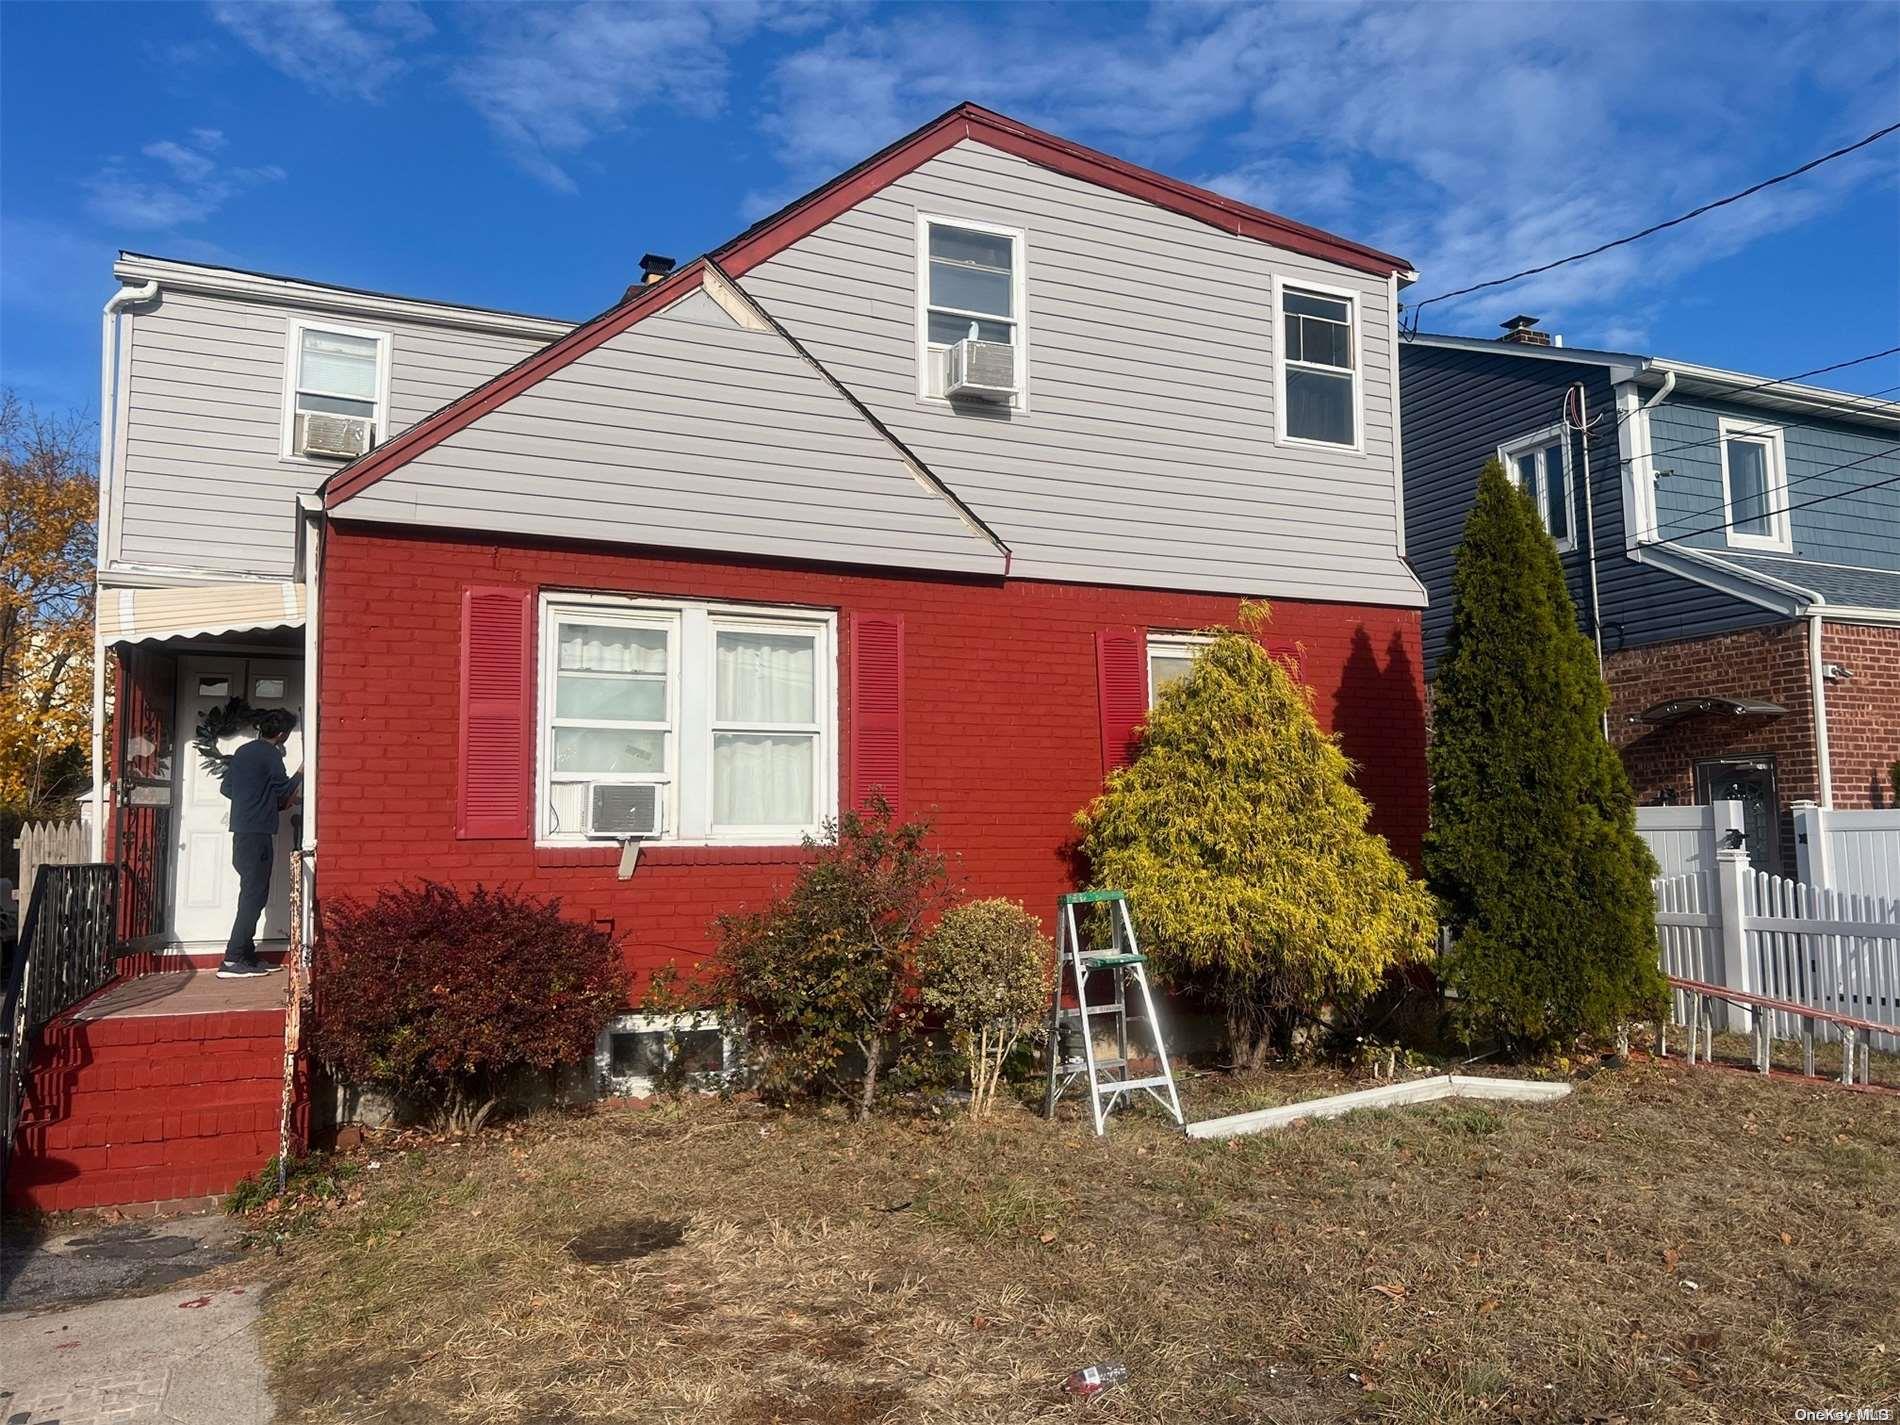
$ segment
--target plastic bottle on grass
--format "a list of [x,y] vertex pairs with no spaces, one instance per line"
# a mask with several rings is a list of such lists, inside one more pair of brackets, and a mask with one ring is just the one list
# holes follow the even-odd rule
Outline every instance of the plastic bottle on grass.
[[1130,1374],[1125,1364],[1119,1361],[1110,1361],[1087,1366],[1072,1373],[1064,1383],[1064,1390],[1082,1399],[1091,1398],[1110,1388],[1127,1383]]

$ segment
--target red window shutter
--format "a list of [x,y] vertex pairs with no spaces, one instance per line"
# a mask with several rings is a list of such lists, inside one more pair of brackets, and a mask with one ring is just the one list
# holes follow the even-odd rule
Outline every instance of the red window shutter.
[[1265,640],[1262,645],[1270,656],[1282,662],[1296,682],[1305,682],[1305,662],[1303,650],[1297,643],[1289,640]]
[[534,677],[532,672],[534,590],[517,586],[476,586],[463,589],[459,735],[460,777],[458,792],[457,836],[464,839],[519,838],[531,835],[531,787]]
[[1145,632],[1137,627],[1104,629],[1097,633],[1098,694],[1101,723],[1102,760],[1104,773],[1127,764],[1134,754],[1138,731],[1148,709],[1148,677]]
[[895,812],[902,814],[905,762],[904,709],[904,620],[901,614],[858,613],[851,616],[850,782],[852,803],[863,811],[873,790],[880,790]]

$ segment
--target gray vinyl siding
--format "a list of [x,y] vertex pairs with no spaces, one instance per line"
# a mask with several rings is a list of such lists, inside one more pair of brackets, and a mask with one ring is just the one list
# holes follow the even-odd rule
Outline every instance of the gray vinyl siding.
[[635,324],[410,460],[338,507],[338,517],[759,556],[1001,574],[1002,552],[967,525],[948,500],[919,482],[893,446],[776,333],[743,330],[701,292]]
[[[1863,491],[1854,489],[1900,476],[1900,432],[1869,429],[1827,419],[1706,400],[1671,398],[1649,414],[1656,469],[1666,472],[1656,483],[1658,533],[1664,539],[1724,553],[1729,549],[1726,530],[1709,528],[1724,523],[1719,423],[1723,418],[1781,428],[1789,483],[1790,519],[1794,559],[1900,572],[1900,483]],[[1823,496],[1839,496],[1804,508],[1802,502]]]
[[[1434,672],[1452,617],[1452,572],[1463,525],[1473,502],[1479,470],[1500,446],[1558,421],[1565,389],[1578,380],[1585,382],[1589,413],[1599,420],[1589,454],[1604,651],[1708,635],[1774,621],[1781,615],[1671,573],[1638,563],[1625,554],[1621,468],[1614,397],[1607,369],[1597,365],[1441,348],[1412,343],[1401,348],[1407,553],[1430,598],[1424,618],[1424,652],[1428,679]],[[1583,630],[1589,632],[1587,538],[1581,487],[1581,443],[1572,435],[1573,518],[1578,548],[1562,555],[1567,582]]]
[[388,439],[538,349],[542,339],[333,311],[323,311],[161,288],[160,295],[125,318],[127,352],[119,472],[113,482],[109,558],[113,563],[223,573],[292,574],[296,496],[316,488],[337,466],[280,457],[288,327],[295,320],[381,332],[390,338]]
[[[1399,556],[1391,319],[1387,281],[1236,236],[967,140],[859,203],[743,276],[742,284],[1011,546],[1016,577],[1414,605],[1421,595]],[[1026,233],[1028,391],[1024,409],[980,409],[921,401],[917,390],[916,219],[919,212],[1016,228]],[[1349,290],[1358,299],[1362,452],[1275,444],[1274,275]]]

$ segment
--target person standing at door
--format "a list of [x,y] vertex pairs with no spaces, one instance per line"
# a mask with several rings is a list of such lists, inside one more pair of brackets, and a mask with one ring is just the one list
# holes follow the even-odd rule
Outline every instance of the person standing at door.
[[257,925],[269,899],[274,867],[274,839],[281,813],[296,797],[303,773],[287,774],[283,747],[297,720],[289,711],[272,709],[258,715],[258,738],[238,748],[226,766],[221,789],[230,802],[233,864],[240,878],[236,916],[218,974],[220,979],[268,975],[281,967],[267,966],[258,961],[254,937]]

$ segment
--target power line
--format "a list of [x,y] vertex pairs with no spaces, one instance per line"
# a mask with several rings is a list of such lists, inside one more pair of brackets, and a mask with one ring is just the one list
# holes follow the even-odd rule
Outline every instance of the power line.
[[[1864,484],[1857,484],[1804,501],[1784,506],[1769,513],[1782,514],[1828,501],[1900,483],[1900,473]],[[1788,480],[1784,483],[1783,491],[1818,480],[1900,451],[1899,443],[1826,469]],[[1674,516],[1665,524],[1658,524],[1655,533],[1661,538],[1664,529],[1675,524],[1725,509],[1730,502],[1720,504]],[[1667,536],[1669,540],[1683,540],[1728,529],[1736,522],[1733,517],[1712,526]]]
[[[1790,511],[1808,507],[1857,493],[1861,493],[1900,483],[1900,474],[1877,481],[1824,495],[1786,507]],[[1719,532],[1731,528],[1733,520],[1670,537],[1671,541],[1691,539],[1702,534]]]
[[[1713,438],[1676,443],[1648,452],[1647,458],[1653,463],[1656,458],[1681,451],[1706,448],[1718,445],[1727,437],[1719,435]],[[1823,428],[1810,423],[1792,422],[1778,422],[1777,428],[1785,430],[1817,430]],[[1867,394],[1870,399],[1884,394],[1889,391],[1900,391],[1900,384]],[[1900,412],[1900,401],[1885,402]]]
[[1866,147],[1900,130],[1900,123],[1895,123],[1872,133],[1856,142],[1813,159],[1793,169],[1766,179],[1725,197],[1706,203],[1680,215],[1652,225],[1635,233],[1606,242],[1590,249],[1508,275],[1437,295],[1412,306],[1412,332],[1416,334],[1419,315],[1427,305],[1505,285],[1598,255],[1656,234],[1805,174],[1823,165]]

